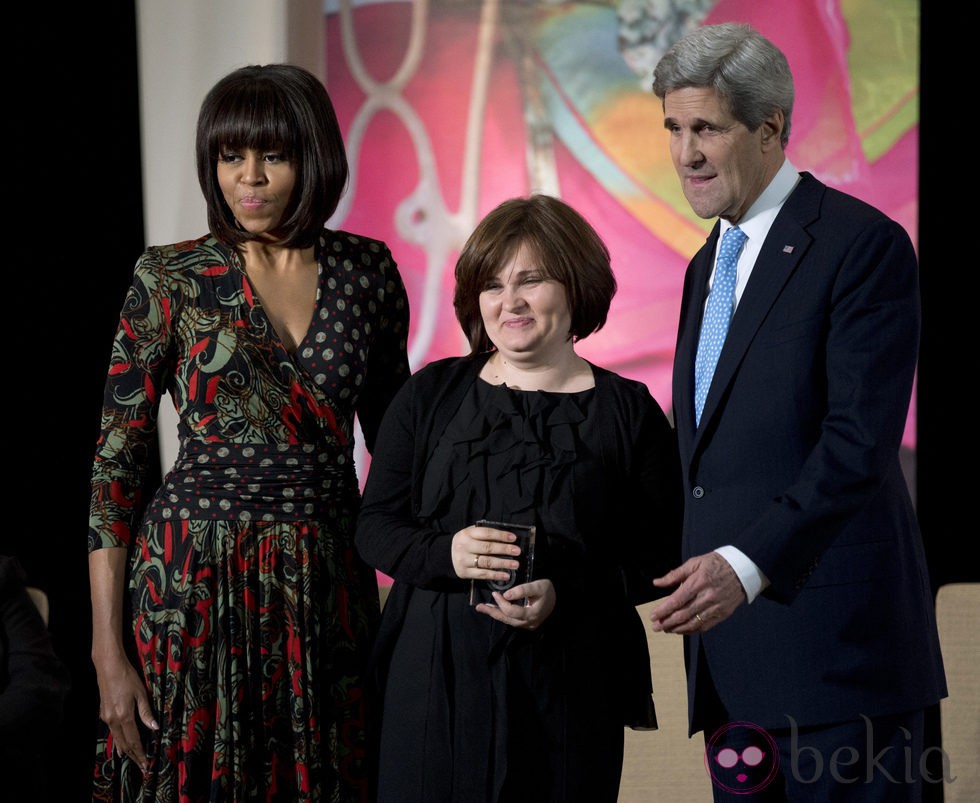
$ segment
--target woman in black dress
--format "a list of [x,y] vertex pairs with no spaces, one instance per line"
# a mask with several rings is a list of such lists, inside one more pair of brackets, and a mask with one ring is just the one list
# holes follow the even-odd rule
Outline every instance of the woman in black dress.
[[[674,431],[645,385],[591,364],[575,352],[575,343],[603,326],[616,288],[607,248],[591,226],[573,209],[551,196],[508,199],[483,219],[466,243],[456,266],[455,310],[472,350],[468,356],[438,360],[419,370],[396,395],[383,420],[365,489],[355,542],[365,560],[393,578],[374,658],[382,694],[379,799],[382,803],[512,801],[616,801],[622,768],[624,727],[656,727],[645,629],[635,607],[658,595],[651,582],[678,555],[681,499]],[[536,529],[533,551],[517,539],[529,525]]]

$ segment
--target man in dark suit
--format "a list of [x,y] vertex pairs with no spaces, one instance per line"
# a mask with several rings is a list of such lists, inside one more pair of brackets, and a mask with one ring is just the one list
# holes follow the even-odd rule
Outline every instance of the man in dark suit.
[[[874,208],[796,170],[785,157],[794,98],[792,77],[784,54],[748,25],[726,23],[698,28],[671,48],[655,69],[653,90],[663,103],[672,159],[688,202],[700,218],[720,218],[687,269],[673,373],[673,405],[686,491],[683,564],[655,582],[671,592],[650,614],[654,630],[685,635],[691,734],[703,730],[716,800],[920,800],[927,776],[923,712],[947,694],[921,536],[899,458],[917,358],[920,317],[917,258],[906,230]],[[747,238],[738,252],[730,328],[715,324],[714,340],[723,344],[712,379],[697,357],[702,320],[713,286],[719,238],[736,223]],[[697,361],[704,389],[695,402]]]

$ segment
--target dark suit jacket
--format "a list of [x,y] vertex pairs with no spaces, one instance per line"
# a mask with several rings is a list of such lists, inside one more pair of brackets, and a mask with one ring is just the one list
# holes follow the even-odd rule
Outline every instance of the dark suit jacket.
[[[719,225],[690,263],[685,279],[673,378],[674,412],[685,482],[684,558],[728,544],[738,547],[760,567],[772,583],[752,605],[741,605],[731,618],[704,634],[686,638],[691,732],[705,728],[708,716],[747,721],[769,728],[822,724],[912,710],[936,703],[946,692],[926,561],[913,506],[900,463],[900,449],[916,365],[920,316],[917,259],[906,230],[869,205],[826,186],[805,172],[770,230],[736,310],[697,431],[693,419],[693,362]],[[712,704],[715,692],[724,709]]]

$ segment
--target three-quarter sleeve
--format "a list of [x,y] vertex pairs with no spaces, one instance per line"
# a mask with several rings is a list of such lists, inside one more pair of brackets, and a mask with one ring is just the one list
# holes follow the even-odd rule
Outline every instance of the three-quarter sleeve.
[[152,461],[156,456],[157,420],[160,400],[172,371],[173,322],[177,298],[175,283],[159,254],[151,248],[137,262],[132,283],[125,298],[112,347],[104,395],[100,432],[96,446],[91,479],[88,549],[129,545],[144,508],[149,478],[155,475]]

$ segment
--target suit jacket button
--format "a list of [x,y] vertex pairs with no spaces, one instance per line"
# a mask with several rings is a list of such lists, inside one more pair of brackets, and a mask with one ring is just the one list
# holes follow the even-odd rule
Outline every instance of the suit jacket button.
[[704,493],[704,489],[700,486],[695,486],[692,490],[692,494],[695,499],[699,499],[703,497]]

